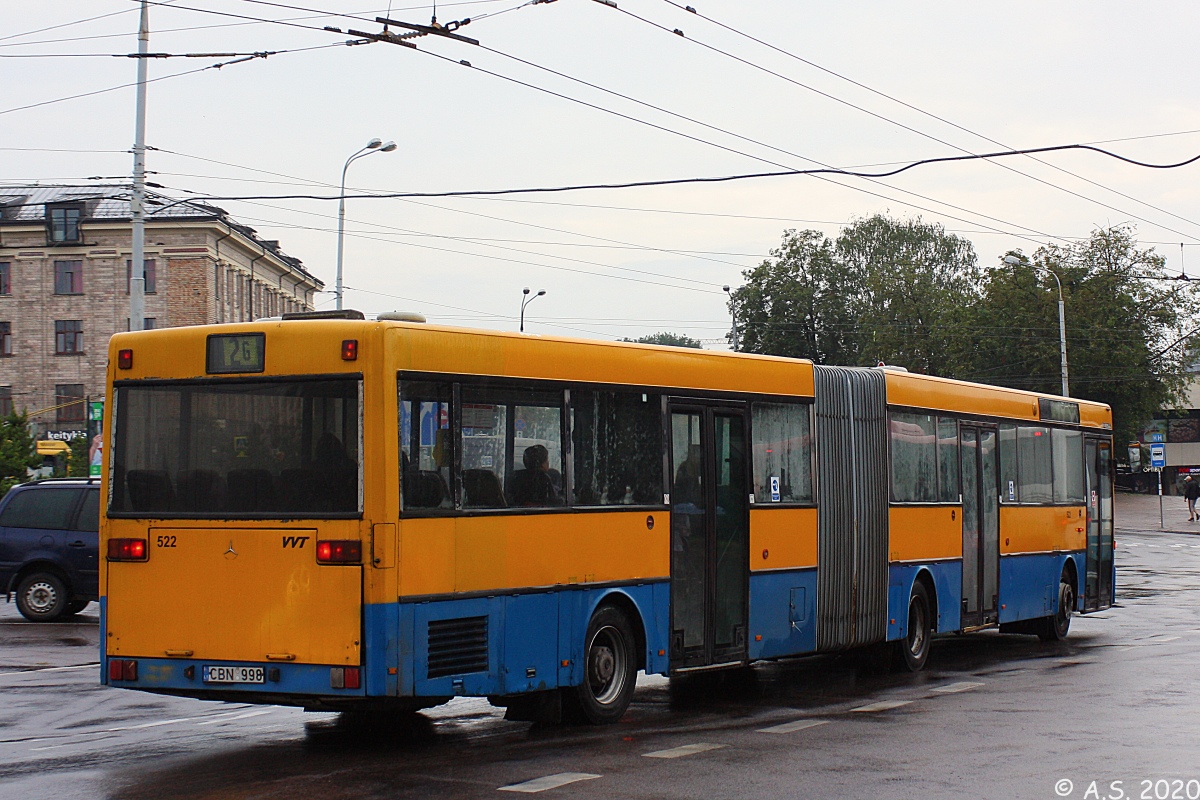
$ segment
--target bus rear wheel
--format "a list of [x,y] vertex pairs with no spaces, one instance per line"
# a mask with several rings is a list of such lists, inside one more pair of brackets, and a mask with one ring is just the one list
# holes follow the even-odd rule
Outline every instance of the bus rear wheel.
[[1058,601],[1058,606],[1055,613],[1041,620],[1041,629],[1038,633],[1039,638],[1046,642],[1064,640],[1068,635],[1076,600],[1075,589],[1068,572],[1064,571],[1060,578]]
[[933,629],[933,624],[930,599],[924,582],[919,580],[914,583],[908,606],[908,623],[905,639],[896,642],[897,651],[896,666],[910,672],[918,672],[925,666],[930,651]]
[[585,639],[584,656],[584,681],[571,692],[572,703],[582,720],[595,725],[615,723],[623,716],[632,699],[635,685],[637,664],[633,631],[625,614],[613,606],[605,605],[597,610],[590,621]]

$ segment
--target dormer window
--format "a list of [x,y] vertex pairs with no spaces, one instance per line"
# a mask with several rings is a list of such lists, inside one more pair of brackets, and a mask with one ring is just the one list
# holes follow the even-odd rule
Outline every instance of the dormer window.
[[81,239],[79,223],[83,213],[83,204],[72,204],[68,205],[46,205],[46,217],[49,241],[55,244],[78,243]]

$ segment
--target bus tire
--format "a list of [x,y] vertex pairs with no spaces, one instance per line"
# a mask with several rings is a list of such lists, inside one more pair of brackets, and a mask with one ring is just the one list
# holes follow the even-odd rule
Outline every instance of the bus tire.
[[593,725],[611,724],[617,722],[624,714],[631,702],[635,686],[637,665],[636,638],[625,614],[614,606],[602,605],[594,614],[588,626],[584,647],[584,681],[572,691],[574,709],[582,720]]
[[19,612],[27,619],[33,622],[50,622],[58,620],[66,614],[70,598],[63,580],[51,572],[34,572],[21,579],[17,591],[17,604]]
[[1075,604],[1075,589],[1068,573],[1065,569],[1060,578],[1058,601],[1056,612],[1052,615],[1041,619],[1041,628],[1038,632],[1039,639],[1045,642],[1060,641],[1066,638],[1070,630],[1071,618]]
[[913,586],[908,606],[908,621],[905,638],[896,643],[896,664],[899,669],[910,672],[919,672],[925,665],[929,655],[933,631],[932,608],[927,588],[922,580],[917,580]]

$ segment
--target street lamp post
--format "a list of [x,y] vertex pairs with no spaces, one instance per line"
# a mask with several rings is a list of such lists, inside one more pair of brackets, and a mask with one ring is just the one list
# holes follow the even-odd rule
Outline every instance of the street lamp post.
[[1061,368],[1061,392],[1064,397],[1069,396],[1068,364],[1065,325],[1065,316],[1064,303],[1061,282],[1056,272],[1044,266],[1025,261],[1013,255],[1006,255],[1002,261],[1011,266],[1027,265],[1036,269],[1041,269],[1050,274],[1055,279],[1058,291],[1058,310]]
[[546,289],[539,290],[535,295],[530,296],[532,290],[528,287],[524,287],[522,291],[523,296],[522,299],[520,313],[520,333],[524,331],[524,319],[526,306],[538,297],[542,296],[546,294]]
[[336,308],[340,311],[343,307],[343,267],[345,202],[345,190],[346,176],[349,165],[357,159],[376,152],[392,152],[398,148],[394,141],[383,142],[377,138],[373,138],[362,148],[350,156],[345,162],[341,177],[339,197],[337,252],[336,279]]
[[[736,319],[732,309],[730,309],[732,324],[732,338],[731,342],[732,346],[732,350],[736,352],[739,344],[738,331]],[[722,288],[725,293],[729,296],[731,304],[732,302],[731,286],[725,284]]]

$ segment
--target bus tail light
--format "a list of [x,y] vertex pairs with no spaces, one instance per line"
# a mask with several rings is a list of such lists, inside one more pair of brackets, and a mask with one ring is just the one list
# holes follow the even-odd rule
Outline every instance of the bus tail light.
[[338,689],[356,689],[360,688],[360,669],[357,667],[333,667],[330,673],[330,682],[331,688]]
[[342,340],[341,353],[342,360],[353,361],[357,359],[358,345],[358,340],[352,339]]
[[133,353],[132,349],[120,349],[118,353],[117,365],[119,369],[127,370],[132,368],[133,358]]
[[318,563],[329,564],[361,564],[362,548],[361,542],[357,540],[327,540],[317,542],[316,549],[316,556]]
[[109,677],[110,681],[136,681],[138,678],[137,660],[110,659],[109,664]]
[[131,538],[115,538],[108,541],[107,558],[111,561],[147,561],[147,541],[143,539]]

